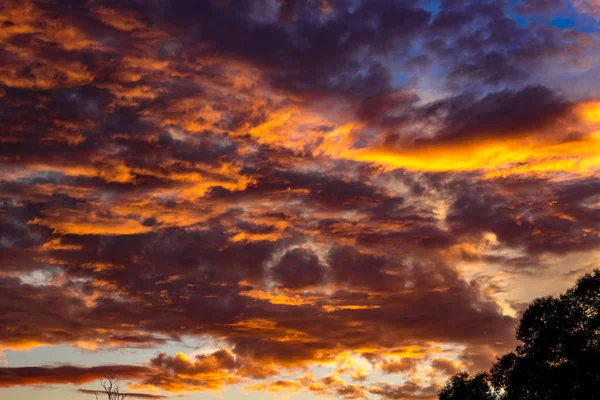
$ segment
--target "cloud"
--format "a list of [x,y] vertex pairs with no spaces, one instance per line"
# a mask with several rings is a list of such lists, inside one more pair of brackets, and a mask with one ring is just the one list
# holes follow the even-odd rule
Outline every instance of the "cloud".
[[[126,392],[126,396],[130,398],[151,399],[161,399],[168,398],[167,396],[150,394],[136,393]],[[77,392],[80,393],[86,394],[103,395],[106,393],[105,392],[98,390],[78,389]]]
[[274,280],[284,287],[294,289],[317,285],[324,279],[325,271],[317,256],[309,251],[298,248],[286,253],[281,259],[278,264],[271,269],[271,272]]
[[[21,0],[0,5],[0,117],[4,125],[0,145],[0,349],[24,350],[44,346],[69,345],[95,358],[107,350],[131,348],[157,352],[146,365],[118,367],[137,391],[159,388],[175,393],[223,389],[239,383],[250,390],[301,391],[339,398],[433,398],[440,378],[460,365],[473,370],[489,366],[495,355],[512,346],[515,320],[511,307],[528,301],[517,281],[506,283],[517,274],[564,280],[563,258],[579,254],[590,259],[583,265],[568,265],[568,271],[588,269],[600,242],[600,189],[597,182],[600,109],[590,69],[597,44],[589,31],[558,28],[546,20],[564,4],[446,1],[434,7],[427,1],[123,1],[103,0],[90,3]],[[6,385],[86,383],[114,367],[26,367],[2,370]],[[212,344],[197,356],[167,353],[167,345]],[[379,373],[403,375],[408,381],[400,385],[375,380]],[[586,98],[573,90],[568,82],[586,76]],[[318,368],[334,368],[334,375],[310,375]]]
[[0,368],[0,387],[9,387],[19,385],[58,384],[80,384],[89,382],[99,380],[106,375],[114,375],[124,379],[131,379],[138,378],[149,372],[149,368],[136,366],[108,365],[104,366],[96,366],[87,368],[71,366],[47,367],[4,367]]
[[417,382],[413,381],[409,381],[401,385],[395,385],[384,383],[382,383],[369,387],[369,392],[379,396],[383,399],[402,399],[406,398],[411,399],[433,399],[437,397],[438,387],[434,385],[424,386],[421,385]]
[[166,354],[162,353],[150,361],[150,365],[158,371],[144,381],[144,384],[154,387],[158,387],[172,392],[187,391],[219,390],[222,386],[235,383],[240,379],[236,377],[235,371],[240,367],[231,353],[225,350],[220,350],[212,354],[197,356],[195,360],[191,360],[181,352],[172,358]]
[[394,374],[409,371],[415,367],[418,362],[418,359],[402,359],[399,361],[384,361],[381,366],[382,372],[389,374]]
[[434,369],[438,370],[442,373],[449,376],[455,374],[459,370],[459,366],[453,360],[442,358],[438,358],[433,360],[431,364]]

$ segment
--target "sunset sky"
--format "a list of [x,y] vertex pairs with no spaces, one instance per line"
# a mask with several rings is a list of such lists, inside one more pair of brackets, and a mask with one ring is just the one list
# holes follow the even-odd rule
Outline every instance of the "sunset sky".
[[91,400],[103,374],[115,375],[132,398],[184,397],[191,400],[330,399],[431,400],[448,377],[460,370],[475,372],[489,368],[497,356],[515,348],[514,329],[521,312],[533,298],[561,293],[582,274],[600,266],[600,0],[0,0],[0,399]]

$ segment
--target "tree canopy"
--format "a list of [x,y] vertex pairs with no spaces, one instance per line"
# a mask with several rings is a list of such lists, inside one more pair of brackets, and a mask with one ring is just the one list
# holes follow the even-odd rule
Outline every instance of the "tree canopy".
[[465,372],[458,373],[449,380],[439,393],[439,400],[482,400],[497,399],[501,400],[584,399],[600,399],[600,269],[584,275],[575,286],[557,298],[550,297],[535,299],[523,314],[516,330],[516,338],[522,342],[515,350],[500,357],[488,372],[472,376]]

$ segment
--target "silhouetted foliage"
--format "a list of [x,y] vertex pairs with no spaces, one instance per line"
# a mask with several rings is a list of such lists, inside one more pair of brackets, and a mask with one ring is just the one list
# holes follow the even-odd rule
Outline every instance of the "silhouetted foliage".
[[[600,270],[596,270],[592,273],[584,275],[576,285],[558,298],[547,297],[534,300],[524,313],[516,330],[516,338],[523,343],[513,351],[499,358],[488,374],[482,374],[486,380],[486,384],[474,382],[479,375],[472,378],[467,373],[460,373],[451,378],[439,395],[440,400],[447,399],[489,399],[498,398],[504,400],[574,399],[600,399]],[[483,387],[487,387],[487,392],[481,393]]]
[[494,400],[496,399],[491,388],[488,375],[483,373],[472,376],[465,372],[462,372],[455,374],[439,393],[439,400]]

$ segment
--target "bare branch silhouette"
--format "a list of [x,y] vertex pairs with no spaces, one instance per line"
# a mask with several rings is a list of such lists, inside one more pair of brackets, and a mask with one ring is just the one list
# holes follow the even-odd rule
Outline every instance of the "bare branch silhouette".
[[[102,378],[100,382],[103,388],[108,400],[124,400],[126,394],[121,392],[121,389],[118,384],[115,376],[109,376],[107,375]],[[96,400],[98,397],[96,393]]]

